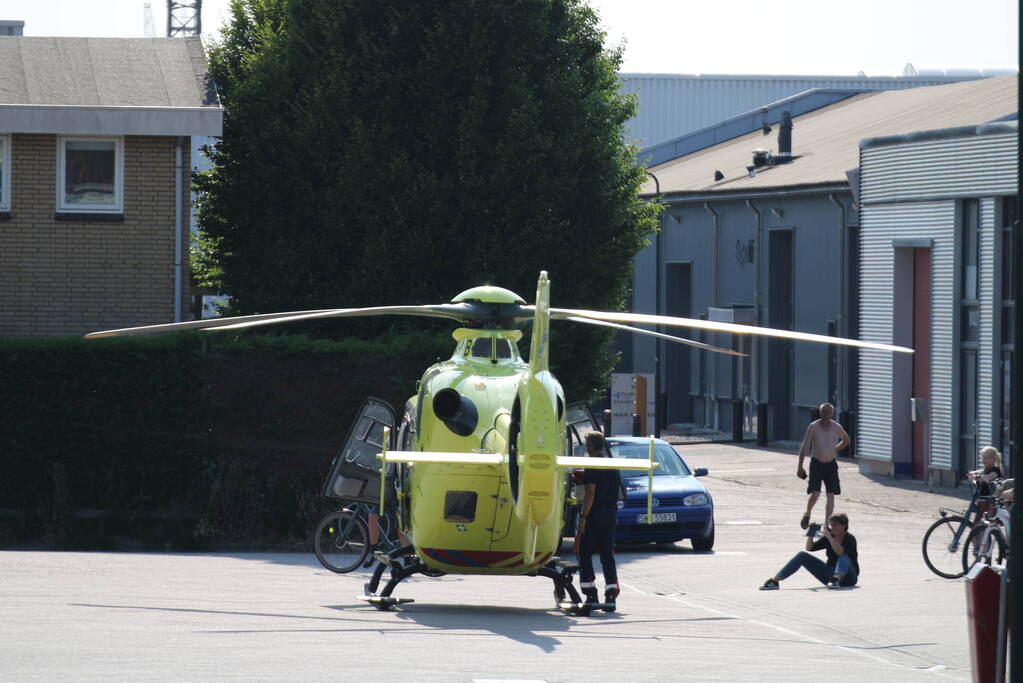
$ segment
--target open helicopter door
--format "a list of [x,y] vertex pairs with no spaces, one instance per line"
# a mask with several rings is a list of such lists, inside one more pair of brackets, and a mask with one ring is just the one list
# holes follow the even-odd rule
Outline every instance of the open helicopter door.
[[[566,412],[567,436],[566,455],[570,456],[583,457],[587,455],[585,440],[586,434],[592,431],[602,432],[601,427],[587,404],[582,402],[568,404]],[[581,470],[568,470],[566,474],[568,486],[568,494],[565,498],[563,532],[564,536],[574,536],[577,522],[578,508],[582,501],[585,487],[582,481]]]
[[580,402],[567,405],[566,417],[569,445],[566,455],[585,456],[585,435],[592,431],[602,432],[601,427],[587,404]]
[[[380,495],[380,461],[377,456],[384,448],[385,428],[391,435],[395,434],[396,417],[393,409],[386,401],[370,396],[362,406],[340,450],[332,462],[330,473],[324,485],[322,495],[327,498],[356,501],[369,504],[378,504]],[[395,443],[387,443],[387,449],[393,448]],[[394,476],[389,472],[388,477]]]

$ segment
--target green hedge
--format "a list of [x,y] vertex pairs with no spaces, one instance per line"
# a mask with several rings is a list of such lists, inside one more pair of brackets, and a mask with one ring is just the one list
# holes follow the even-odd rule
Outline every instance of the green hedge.
[[325,341],[293,336],[241,336],[184,334],[150,338],[96,340],[68,339],[0,339],[0,547],[38,543],[63,547],[256,547],[304,543],[326,504],[317,497],[326,469],[360,403],[371,392],[399,405],[414,392],[415,381],[426,366],[451,350],[450,336],[431,334],[391,334],[380,340]]

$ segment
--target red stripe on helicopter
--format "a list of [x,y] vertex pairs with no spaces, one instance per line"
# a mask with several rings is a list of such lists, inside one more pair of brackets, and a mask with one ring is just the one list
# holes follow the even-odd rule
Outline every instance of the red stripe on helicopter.
[[539,566],[545,564],[554,553],[550,552],[535,557],[533,561],[529,563],[524,563],[522,553],[514,553],[513,557],[506,561],[493,564],[492,566],[496,568],[509,568],[517,566]]
[[513,551],[480,551],[427,548],[423,547],[422,551],[434,560],[455,566],[482,567],[495,566],[522,555]]
[[537,557],[532,564],[541,565],[545,564],[550,559],[553,554],[552,551],[544,554]]

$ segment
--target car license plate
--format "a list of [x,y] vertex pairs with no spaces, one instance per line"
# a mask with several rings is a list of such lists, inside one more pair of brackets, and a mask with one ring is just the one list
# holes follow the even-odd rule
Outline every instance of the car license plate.
[[[672,522],[676,521],[676,513],[672,512],[670,513],[653,513],[652,523],[657,523]],[[637,517],[637,523],[643,524],[648,522],[648,514],[639,514]]]

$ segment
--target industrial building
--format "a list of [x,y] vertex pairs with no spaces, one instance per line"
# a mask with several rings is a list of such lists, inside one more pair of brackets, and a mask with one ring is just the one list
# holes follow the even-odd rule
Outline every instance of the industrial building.
[[837,90],[860,92],[911,88],[930,85],[938,85],[1011,73],[1005,70],[948,69],[918,71],[907,64],[901,76],[848,76],[681,74],[620,73],[620,92],[637,98],[639,109],[637,115],[626,123],[626,137],[642,149],[720,122],[744,112],[755,110],[764,104],[780,100],[814,89]]
[[864,350],[859,358],[859,458],[872,471],[956,483],[976,465],[978,449],[989,444],[1009,454],[1010,374],[1013,356],[1011,281],[1011,227],[1015,218],[1017,179],[1017,121],[939,129],[863,140],[860,145],[860,338],[913,346],[914,357],[897,357]]
[[[926,128],[944,128],[1002,119],[1016,112],[1016,79],[1011,76],[908,90],[856,94],[814,90],[649,149],[653,158],[664,159],[652,166],[643,194],[666,204],[659,235],[637,258],[633,310],[752,324],[848,337],[860,337],[859,269],[860,215],[849,183],[859,166],[859,140]],[[772,440],[799,440],[815,406],[826,400],[835,404],[844,423],[855,432],[859,422],[858,361],[854,351],[821,345],[692,333],[693,338],[749,353],[744,360],[645,339],[622,339],[623,360],[618,369],[625,373],[660,373],[660,425],[703,425],[727,431],[738,417],[746,429]],[[786,130],[788,141],[777,136]]]

